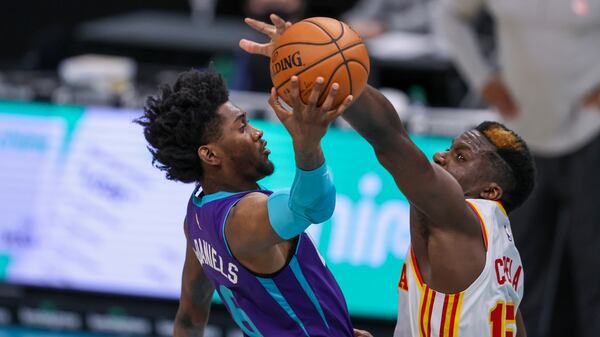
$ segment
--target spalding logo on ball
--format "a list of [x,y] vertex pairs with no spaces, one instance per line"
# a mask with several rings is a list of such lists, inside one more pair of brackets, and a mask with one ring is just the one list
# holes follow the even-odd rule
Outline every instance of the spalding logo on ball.
[[271,77],[275,88],[284,101],[289,104],[290,80],[293,75],[298,76],[299,80],[301,99],[306,103],[313,87],[315,79],[319,76],[323,77],[325,82],[318,102],[319,106],[325,100],[332,84],[337,82],[340,86],[337,96],[333,104],[333,108],[337,108],[343,101],[347,95],[358,97],[366,85],[370,69],[369,59],[367,49],[359,35],[344,23],[333,18],[315,17],[303,20],[289,27],[281,36],[274,47],[270,63]]
[[299,67],[303,66],[302,59],[301,61],[300,51],[297,51],[282,58],[279,57],[279,54],[276,50],[271,57],[279,60],[273,64],[271,71],[273,75],[276,75],[282,71],[290,69],[293,67]]

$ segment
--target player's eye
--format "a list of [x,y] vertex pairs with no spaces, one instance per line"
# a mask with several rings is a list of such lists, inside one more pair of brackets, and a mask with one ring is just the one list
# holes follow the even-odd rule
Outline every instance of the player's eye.
[[245,129],[247,125],[246,123],[242,123],[242,124],[239,130],[241,131],[239,132],[243,132]]
[[456,156],[457,160],[461,161],[465,161],[466,160],[464,156],[460,153],[456,153],[458,154]]

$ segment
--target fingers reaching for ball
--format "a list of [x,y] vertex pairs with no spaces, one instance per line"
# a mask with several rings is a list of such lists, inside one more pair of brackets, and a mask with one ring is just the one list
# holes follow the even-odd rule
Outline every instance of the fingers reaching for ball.
[[292,76],[290,80],[289,94],[291,106],[293,109],[297,110],[301,108],[302,102],[300,97],[300,93],[299,84],[297,76]]
[[331,123],[336,119],[342,115],[352,103],[353,99],[353,95],[348,95],[336,110],[331,110],[326,112],[325,116],[325,120],[329,123]]
[[[255,30],[260,32],[266,35],[271,38],[275,37],[277,34],[277,29],[276,25],[269,24],[265,22],[256,20],[251,18],[245,18],[244,21],[246,24]],[[273,16],[277,17],[277,19],[281,20],[280,18],[273,14],[272,15],[271,19],[273,20]]]
[[285,125],[286,125],[287,120],[291,117],[292,113],[284,108],[281,104],[280,100],[275,88],[273,88],[272,87],[270,96],[268,100],[269,105],[272,107],[276,115],[281,122]]
[[292,76],[287,94],[292,111],[288,111],[280,104],[278,94],[273,87],[269,101],[275,111],[279,119],[283,122],[282,118],[289,118],[289,115],[294,115],[298,119],[307,122],[320,123],[328,125],[344,113],[344,112],[351,104],[353,99],[353,95],[349,95],[336,107],[332,107],[339,93],[339,83],[333,83],[330,87],[329,91],[322,105],[318,106],[319,99],[324,94],[323,90],[327,90],[327,88],[323,88],[324,84],[324,79],[319,76],[313,82],[312,88],[305,104],[300,90],[299,80],[297,76]]
[[288,98],[292,98],[292,111],[282,106],[279,96],[275,88],[272,88],[269,103],[284,126],[292,138],[295,148],[318,148],[321,140],[332,122],[343,113],[350,104],[352,100],[352,96],[348,96],[336,109],[330,110],[324,110],[331,108],[331,104],[338,92],[339,85],[335,82],[326,99],[327,105],[318,107],[317,104],[323,85],[323,77],[315,78],[307,104],[303,103],[300,97],[300,89],[298,83],[298,78],[294,76],[291,84],[288,88]]
[[320,110],[323,115],[324,122],[331,123],[345,112],[345,111],[351,104],[353,99],[353,95],[348,95],[337,108],[332,108],[333,105],[339,93],[339,83],[333,83],[330,87],[329,92],[322,105]]
[[328,94],[326,99],[325,100],[322,105],[322,109],[325,111],[330,111],[332,107],[334,101],[338,93],[339,89],[339,84],[337,83],[333,83],[330,88],[329,94]]
[[275,14],[271,14],[270,17],[271,20],[276,29],[276,33],[280,35],[290,26],[292,25],[291,22],[283,20],[282,18]]
[[270,57],[271,53],[271,47],[270,43],[259,43],[245,39],[241,39],[239,43],[240,48],[249,53],[252,54],[264,55],[265,56]]
[[308,112],[317,112],[315,108],[317,107],[318,101],[321,93],[321,89],[323,85],[324,81],[323,77],[318,76],[315,80],[309,97],[308,100],[307,108]]
[[246,24],[255,30],[267,35],[271,40],[267,43],[260,43],[242,38],[239,43],[240,48],[249,53],[262,55],[270,57],[273,51],[273,46],[279,38],[292,23],[283,19],[275,14],[271,14],[270,17],[272,24],[270,24],[250,18],[244,20]]

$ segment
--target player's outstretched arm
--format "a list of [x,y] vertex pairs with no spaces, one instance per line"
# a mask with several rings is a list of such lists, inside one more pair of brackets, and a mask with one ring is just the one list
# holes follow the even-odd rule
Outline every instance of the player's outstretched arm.
[[[464,194],[461,187],[455,179],[441,167],[432,163],[411,140],[396,111],[389,102],[378,90],[368,85],[344,115],[345,119],[371,144],[379,161],[393,177],[397,185],[410,202],[414,206],[429,217],[432,225],[449,226],[455,228],[464,226],[469,223],[464,219],[474,218],[474,214],[469,209],[464,200]],[[473,227],[467,225],[469,230]]]
[[376,89],[369,85],[367,85],[362,93],[344,115],[344,119],[349,122],[358,133],[369,142],[376,152],[383,152],[387,149],[390,142],[400,136],[408,138],[408,135],[395,109],[388,99]]
[[291,136],[294,148],[297,170],[291,189],[287,190],[277,191],[268,197],[261,193],[251,193],[241,199],[231,211],[225,227],[225,234],[233,254],[239,258],[254,256],[268,250],[279,243],[297,236],[305,230],[310,224],[323,222],[330,218],[335,208],[335,189],[321,149],[321,140],[332,121],[343,113],[353,99],[350,95],[337,109],[331,109],[339,87],[337,83],[333,84],[330,92],[321,107],[316,106],[323,82],[323,78],[318,78],[306,104],[300,98],[298,79],[294,77],[291,81],[291,112],[281,105],[274,88],[268,101]]
[[212,296],[214,292],[214,288],[209,280],[204,274],[201,266],[197,260],[194,252],[188,238],[187,227],[184,222],[184,230],[186,237],[187,244],[186,253],[182,277],[182,283],[179,306],[175,317],[173,333],[175,337],[184,337],[195,336],[202,337],[204,334],[204,329],[207,323],[209,315]]

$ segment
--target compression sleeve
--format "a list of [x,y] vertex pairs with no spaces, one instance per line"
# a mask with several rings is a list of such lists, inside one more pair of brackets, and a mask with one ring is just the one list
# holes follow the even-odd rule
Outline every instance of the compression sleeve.
[[297,168],[295,178],[291,189],[277,191],[270,195],[268,199],[268,210],[270,223],[277,234],[282,238],[286,240],[294,237],[300,234],[313,223],[320,223],[329,219],[332,215],[335,208],[336,191],[332,179],[330,172],[327,166],[324,164],[315,170],[307,171]]

